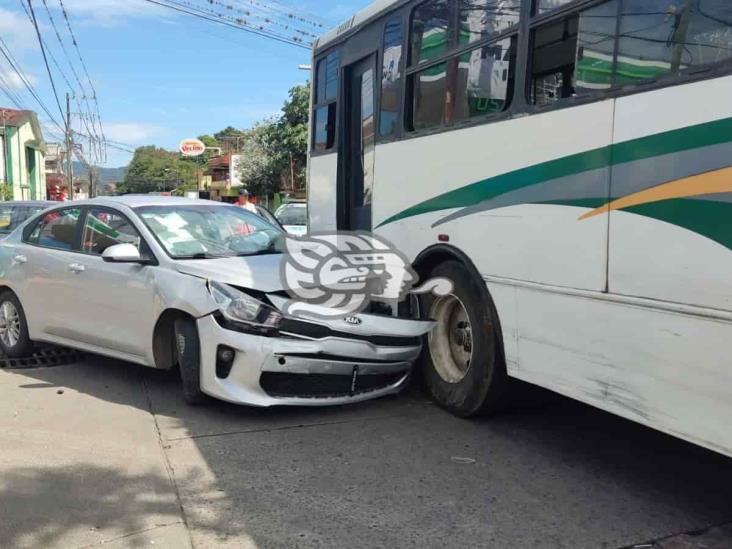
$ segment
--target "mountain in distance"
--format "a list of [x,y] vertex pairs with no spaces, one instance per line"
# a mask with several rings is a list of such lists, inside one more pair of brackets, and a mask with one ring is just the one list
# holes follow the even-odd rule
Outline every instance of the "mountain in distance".
[[[114,168],[100,167],[96,167],[96,172],[101,184],[118,183],[124,180],[127,170],[127,166]],[[74,176],[79,178],[88,179],[88,172],[86,166],[82,163],[74,160],[73,165]]]

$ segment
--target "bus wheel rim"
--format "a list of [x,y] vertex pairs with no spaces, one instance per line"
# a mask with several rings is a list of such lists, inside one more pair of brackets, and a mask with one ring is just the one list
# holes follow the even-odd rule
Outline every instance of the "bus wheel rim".
[[436,325],[428,337],[428,344],[434,367],[437,373],[445,382],[453,384],[461,382],[469,372],[474,348],[472,327],[464,304],[453,294],[436,298],[430,309],[430,317],[436,321]]

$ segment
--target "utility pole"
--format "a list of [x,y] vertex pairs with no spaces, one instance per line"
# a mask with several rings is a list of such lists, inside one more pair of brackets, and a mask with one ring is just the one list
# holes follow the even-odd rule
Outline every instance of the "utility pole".
[[68,200],[74,200],[73,179],[73,137],[71,127],[70,93],[66,93],[66,147],[67,159],[66,174],[68,194]]
[[91,165],[88,166],[89,186],[89,198],[95,198],[96,194],[95,183],[95,166]]

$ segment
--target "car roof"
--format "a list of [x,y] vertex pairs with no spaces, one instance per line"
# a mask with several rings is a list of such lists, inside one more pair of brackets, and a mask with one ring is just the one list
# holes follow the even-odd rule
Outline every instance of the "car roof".
[[61,202],[44,200],[25,200],[21,201],[0,201],[0,206],[8,205],[15,206],[52,206],[57,204],[61,204]]
[[230,206],[229,204],[215,201],[193,198],[175,197],[151,195],[121,195],[123,196],[105,197],[70,202],[65,204],[85,205],[111,206],[111,207],[123,205],[133,208],[148,206],[175,206],[198,205]]

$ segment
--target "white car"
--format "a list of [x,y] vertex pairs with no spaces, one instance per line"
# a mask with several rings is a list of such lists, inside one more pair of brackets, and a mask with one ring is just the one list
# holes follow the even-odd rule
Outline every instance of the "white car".
[[199,403],[208,395],[227,401],[260,406],[336,404],[358,401],[396,392],[405,384],[412,364],[421,350],[421,337],[433,326],[430,322],[361,313],[353,317],[317,321],[288,317],[280,311],[288,298],[279,277],[283,231],[244,209],[209,201],[146,196],[130,196],[69,203],[43,212],[25,223],[0,244],[0,348],[11,357],[28,356],[35,342],[58,344],[162,369],[179,366],[186,402]]
[[307,232],[307,204],[302,202],[290,202],[281,205],[274,213],[275,217],[287,232],[296,236],[304,236]]

